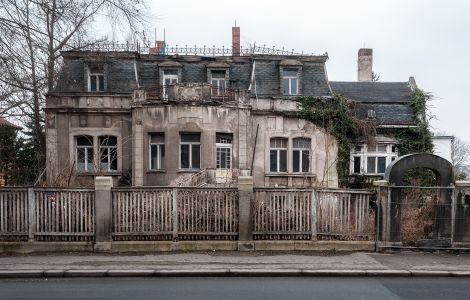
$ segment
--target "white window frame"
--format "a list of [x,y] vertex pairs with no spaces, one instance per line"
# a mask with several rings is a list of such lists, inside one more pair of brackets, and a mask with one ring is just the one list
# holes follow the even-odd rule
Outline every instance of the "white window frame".
[[165,70],[163,70],[162,82],[163,92],[163,97],[164,99],[168,99],[167,90],[167,86],[166,81],[167,79],[171,82],[168,84],[178,84],[179,82],[179,76],[176,74],[165,74]]
[[[269,140],[270,145],[269,150],[269,169],[270,173],[288,173],[289,160],[288,153],[289,144],[288,138],[282,137],[271,137]],[[285,172],[280,170],[281,158],[281,154],[280,156],[281,151],[285,151],[286,155],[285,154],[286,160],[286,168]],[[281,139],[286,141],[286,146],[284,147],[271,146],[271,142],[274,138],[274,140],[279,139]],[[276,151],[276,170],[274,171],[271,170],[271,151]]]
[[[286,94],[283,93],[283,95],[293,96],[294,95],[299,95],[299,82],[300,80],[298,72],[299,72],[298,69],[293,69],[287,68],[282,70],[282,80],[284,86],[284,79],[287,79],[288,81],[288,93]],[[285,70],[286,71],[295,71],[297,72],[296,76],[292,76],[284,75]],[[292,90],[293,85],[292,82],[293,79],[296,79],[296,86],[295,84],[296,89],[296,93],[293,93]]]
[[[225,91],[227,88],[227,70],[223,69],[224,70],[210,70],[211,78],[211,83],[210,81],[212,96],[216,97],[220,97],[224,95]],[[213,72],[216,71],[224,71],[224,77],[222,78],[214,78],[213,76]],[[215,80],[216,84],[214,85],[213,81],[214,82]]]
[[[98,137],[98,143],[99,163],[99,167],[100,171],[109,172],[117,171],[118,169],[118,145],[117,138],[116,136],[108,135],[103,135]],[[112,137],[116,139],[116,144],[114,145],[102,145],[100,141],[101,138],[105,138],[108,137]],[[101,163],[102,155],[102,150],[103,150],[106,149],[107,151],[107,168],[103,170],[102,161]],[[113,149],[116,156],[115,157],[116,165],[116,169],[111,169],[112,163],[111,163],[113,159],[111,155]]]
[[[190,133],[180,133],[180,138],[179,157],[179,164],[180,170],[200,170],[201,168],[201,145],[200,138],[201,140],[201,136],[199,133],[199,142],[183,142],[182,139],[182,135],[187,134],[192,134]],[[183,145],[189,145],[189,167],[187,168],[183,168],[181,164],[181,149]],[[194,169],[193,164],[193,145],[199,145],[199,167]]]
[[[105,90],[105,82],[104,73],[98,72],[92,72],[94,73],[89,72],[88,81],[88,91],[91,92],[104,92]],[[97,76],[95,77],[96,83],[96,90],[94,91],[91,90],[91,86],[92,76]],[[103,79],[103,88],[104,89],[100,90],[99,81],[99,77],[102,77]]]
[[[383,176],[385,173],[378,173],[378,157],[385,157],[385,169],[399,156],[398,151],[392,151],[395,146],[396,148],[396,143],[379,143],[371,145],[364,144],[360,145],[360,151],[353,149],[350,156],[350,175],[360,175]],[[355,172],[354,167],[354,158],[359,156],[361,160],[360,173]],[[374,163],[374,172],[368,172],[368,158],[373,158],[371,157],[375,158]],[[385,146],[385,151],[379,151],[379,146]]]
[[[216,168],[219,169],[226,169],[224,170],[232,169],[233,167],[232,152],[233,154],[233,139],[234,138],[230,139],[230,142],[226,142],[228,139],[224,137],[220,137],[221,138],[221,142],[217,142],[217,139],[219,136],[219,134],[216,134]],[[228,157],[228,161],[229,167],[227,168],[221,168],[219,162],[221,159],[219,156],[219,149],[224,150],[228,149],[229,154]],[[227,166],[227,161],[225,163]]]
[[[160,170],[158,171],[164,170],[164,164],[165,162],[163,157],[162,159],[162,148],[164,153],[165,149],[165,137],[164,133],[150,133],[149,136],[149,170]],[[157,166],[153,168],[152,167],[152,146],[156,146],[157,148]],[[151,137],[152,139],[152,135],[161,135],[163,138],[163,142],[152,142]]]
[[[74,137],[75,149],[75,154],[76,168],[77,172],[85,173],[90,172],[94,172],[94,157],[95,153],[94,146],[94,138],[93,136],[83,135],[78,135]],[[84,150],[84,168],[82,171],[79,167],[79,158],[78,154],[80,148]],[[78,145],[78,138],[81,138],[79,137],[84,137],[91,138],[91,140],[92,144],[83,146],[82,145]],[[91,169],[90,171],[88,159],[90,155],[89,152],[91,148],[92,153],[91,160]]]
[[[311,146],[311,139],[309,138],[297,137],[292,139],[293,143],[292,144],[292,172],[295,173],[306,173],[310,172],[310,166],[311,158],[310,160]],[[309,146],[310,147],[296,147],[294,146],[294,142],[297,138],[298,139],[308,140]],[[299,151],[299,171],[294,171],[294,160],[293,155],[294,157],[294,151]],[[309,153],[308,154],[309,159],[307,167],[307,171],[302,171],[304,151],[305,152]]]

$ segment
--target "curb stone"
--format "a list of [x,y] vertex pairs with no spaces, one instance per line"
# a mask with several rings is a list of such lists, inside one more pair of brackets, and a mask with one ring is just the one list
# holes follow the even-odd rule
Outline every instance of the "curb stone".
[[329,277],[448,277],[452,276],[457,277],[470,277],[470,271],[421,270],[327,270],[323,269],[319,270],[311,269],[213,269],[205,270],[197,269],[177,270],[173,269],[149,270],[118,270],[120,269],[108,270],[102,270],[0,270],[0,278],[32,278],[89,277],[150,277],[154,276],[161,277],[187,277],[192,276],[196,277],[227,276],[252,277],[269,276],[273,277],[292,276]]
[[419,270],[410,270],[411,274],[411,276],[416,277],[447,277],[451,276],[451,272],[447,271],[437,271]]
[[411,272],[407,270],[366,270],[366,276],[369,277],[407,277],[411,276]]

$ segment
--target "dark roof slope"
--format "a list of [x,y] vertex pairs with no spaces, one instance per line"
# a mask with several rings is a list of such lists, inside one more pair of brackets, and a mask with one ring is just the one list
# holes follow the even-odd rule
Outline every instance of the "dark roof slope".
[[330,85],[334,93],[343,95],[352,100],[363,102],[407,102],[411,101],[410,96],[411,88],[409,82],[348,82],[330,81]]

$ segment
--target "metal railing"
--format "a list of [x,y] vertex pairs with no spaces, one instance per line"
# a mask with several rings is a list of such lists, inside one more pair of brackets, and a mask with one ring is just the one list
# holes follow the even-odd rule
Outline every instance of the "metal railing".
[[[71,51],[87,51],[110,52],[136,52],[141,54],[145,54],[149,53],[152,47],[148,44],[133,43],[105,42],[96,43],[90,42],[84,42],[82,43],[76,43],[68,45],[65,49]],[[215,45],[211,46],[183,45],[167,45],[161,53],[164,55],[189,55],[212,56],[232,56],[233,52],[232,47],[216,47]],[[310,53],[298,52],[293,49],[280,48],[255,45],[251,47],[240,47],[239,53],[241,56],[260,55],[272,55],[295,56],[307,57],[316,55]],[[320,56],[326,56],[329,54],[325,53]]]

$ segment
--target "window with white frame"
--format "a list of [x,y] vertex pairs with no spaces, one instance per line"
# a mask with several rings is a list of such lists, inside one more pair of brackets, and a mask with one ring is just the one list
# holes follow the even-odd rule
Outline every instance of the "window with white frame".
[[151,133],[149,137],[149,152],[150,170],[163,170],[165,167],[165,148],[164,133]]
[[219,96],[223,96],[227,87],[226,72],[226,70],[211,70],[211,88],[212,96],[216,97]]
[[287,172],[287,151],[288,139],[286,138],[276,137],[270,139],[270,172],[276,173],[283,172]]
[[90,66],[88,69],[88,91],[91,92],[103,92],[105,89],[105,83],[104,72],[102,67]]
[[165,69],[167,70],[163,70],[163,77],[162,81],[163,87],[163,98],[166,99],[168,98],[167,91],[168,86],[172,85],[173,84],[177,84],[178,82],[178,70],[176,69]]
[[388,165],[395,160],[398,156],[398,150],[395,144],[388,143],[378,143],[369,145],[365,144],[357,146],[351,153],[350,165],[350,173],[353,174],[378,175],[383,175]]
[[180,169],[200,169],[200,133],[180,133]]
[[219,169],[231,169],[232,167],[232,134],[216,134],[216,168]]
[[114,136],[99,136],[99,143],[100,165],[100,171],[106,171],[104,172],[115,171],[118,169],[117,162],[117,138]]
[[298,86],[299,82],[298,69],[292,68],[284,68],[282,71],[282,91],[283,95],[298,95]]
[[308,138],[294,138],[293,140],[292,157],[292,161],[293,165],[292,170],[294,172],[310,172],[310,154],[311,140]]
[[75,156],[76,163],[76,167],[79,172],[94,172],[94,163],[93,165],[94,157],[94,145],[92,136],[78,136],[75,138],[76,150]]

